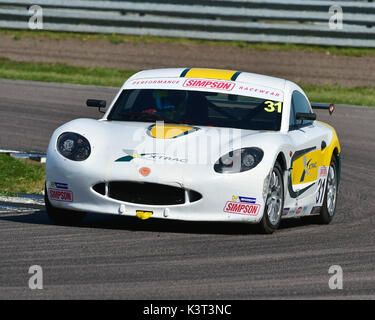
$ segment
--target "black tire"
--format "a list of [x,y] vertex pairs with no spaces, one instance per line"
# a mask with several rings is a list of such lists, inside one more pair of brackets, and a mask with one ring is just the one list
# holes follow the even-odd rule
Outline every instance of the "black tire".
[[259,224],[259,228],[261,233],[266,234],[272,234],[276,230],[277,230],[280,224],[284,203],[284,190],[283,171],[279,163],[276,162],[273,169],[272,174],[274,174],[279,178],[280,196],[279,202],[277,213],[277,218],[272,222],[268,213],[269,205],[267,204],[272,196],[272,192],[276,192],[276,187],[277,186],[272,186],[272,175],[270,181],[270,189],[266,201],[266,203],[262,219]]
[[[325,194],[322,208],[319,216],[316,217],[316,219],[319,224],[329,224],[332,220],[335,214],[337,203],[338,188],[337,171],[337,161],[335,156],[333,155],[331,160],[330,167],[328,171],[328,176],[327,178]],[[335,184],[334,185],[334,199],[333,203],[329,203],[329,197],[333,196],[331,195],[329,191],[329,183]],[[333,170],[334,174],[334,181],[329,182],[330,177],[330,173],[331,169]]]
[[45,196],[44,194],[46,212],[51,221],[55,224],[60,225],[68,225],[70,226],[79,225],[82,221],[86,214],[84,213],[69,210],[65,210],[53,207],[48,198],[47,188],[45,188]]

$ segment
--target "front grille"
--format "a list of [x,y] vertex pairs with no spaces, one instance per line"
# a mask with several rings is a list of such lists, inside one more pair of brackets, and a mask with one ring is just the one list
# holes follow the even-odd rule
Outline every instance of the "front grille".
[[102,194],[100,195],[105,195],[105,183],[100,183],[93,186],[94,191],[97,191],[95,192]]
[[[203,197],[200,193],[182,188],[173,186],[153,183],[147,183],[123,181],[117,181],[115,182],[108,182],[106,187],[104,183],[100,183],[93,186],[93,190],[101,194],[117,200],[136,204],[155,205],[174,205],[183,204],[187,201],[194,202],[199,200]],[[187,193],[188,199],[185,196]]]

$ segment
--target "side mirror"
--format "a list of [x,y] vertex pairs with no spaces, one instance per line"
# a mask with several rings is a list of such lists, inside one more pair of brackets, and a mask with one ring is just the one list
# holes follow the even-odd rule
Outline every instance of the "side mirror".
[[317,118],[315,113],[296,113],[296,119],[299,120],[309,120],[313,121]]
[[334,104],[322,104],[312,103],[311,106],[313,109],[321,109],[328,110],[330,115],[332,115],[333,112],[335,108]]
[[104,100],[88,99],[87,98],[86,105],[89,107],[97,107],[101,113],[106,113],[103,111],[101,111],[101,108],[105,108],[106,106],[106,101]]

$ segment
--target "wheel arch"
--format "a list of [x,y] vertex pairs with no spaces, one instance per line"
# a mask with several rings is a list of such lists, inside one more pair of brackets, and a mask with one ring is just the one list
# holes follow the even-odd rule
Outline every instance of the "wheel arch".
[[283,151],[279,151],[278,156],[277,154],[276,162],[280,164],[282,171],[284,193],[283,191],[284,199],[285,202],[285,198],[286,200],[288,189],[287,184],[288,178],[287,174],[288,170],[288,166],[285,155],[284,155]]
[[287,164],[285,156],[283,152],[281,151],[280,151],[277,156],[276,160],[280,165],[284,173],[287,169]]
[[341,177],[341,154],[336,146],[333,151],[332,157],[335,157],[337,165],[337,184],[339,185]]

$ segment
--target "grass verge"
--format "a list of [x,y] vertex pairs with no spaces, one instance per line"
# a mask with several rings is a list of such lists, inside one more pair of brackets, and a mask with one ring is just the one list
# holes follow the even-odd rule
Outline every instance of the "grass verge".
[[21,193],[34,194],[41,194],[41,191],[44,190],[45,176],[45,165],[34,161],[17,159],[5,154],[0,154],[0,195],[15,196]]
[[106,86],[121,86],[126,78],[127,78],[136,72],[110,68],[90,67],[80,67],[72,66],[62,63],[41,63],[19,62],[14,61],[4,58],[0,58],[0,78],[52,82],[67,83],[91,85]]
[[353,87],[349,88],[336,85],[319,86],[298,84],[303,88],[310,100],[310,101],[318,103],[329,103],[342,104],[362,106],[375,106],[375,87]]
[[14,40],[19,40],[27,38],[31,38],[38,39],[42,38],[54,40],[78,39],[85,41],[107,40],[113,44],[120,44],[125,42],[129,42],[134,44],[145,43],[169,43],[192,44],[201,44],[221,46],[229,46],[241,48],[245,48],[250,50],[269,51],[290,51],[290,50],[310,52],[324,52],[322,53],[344,56],[354,56],[358,57],[362,56],[375,55],[375,48],[336,47],[334,46],[322,46],[295,44],[252,43],[243,41],[228,41],[206,40],[168,37],[146,36],[111,34],[95,34],[85,33],[59,32],[39,30],[22,30],[0,29],[0,35],[5,35],[12,36]]
[[[136,70],[125,70],[110,68],[88,67],[77,67],[59,63],[41,63],[19,62],[14,61],[4,58],[0,58],[0,78],[15,79],[38,81],[92,85],[120,87],[127,78],[137,72]],[[321,86],[304,84],[300,83],[301,87],[305,90],[311,101],[353,105],[371,106],[375,106],[375,87],[355,87],[349,88],[336,85],[327,85]]]

